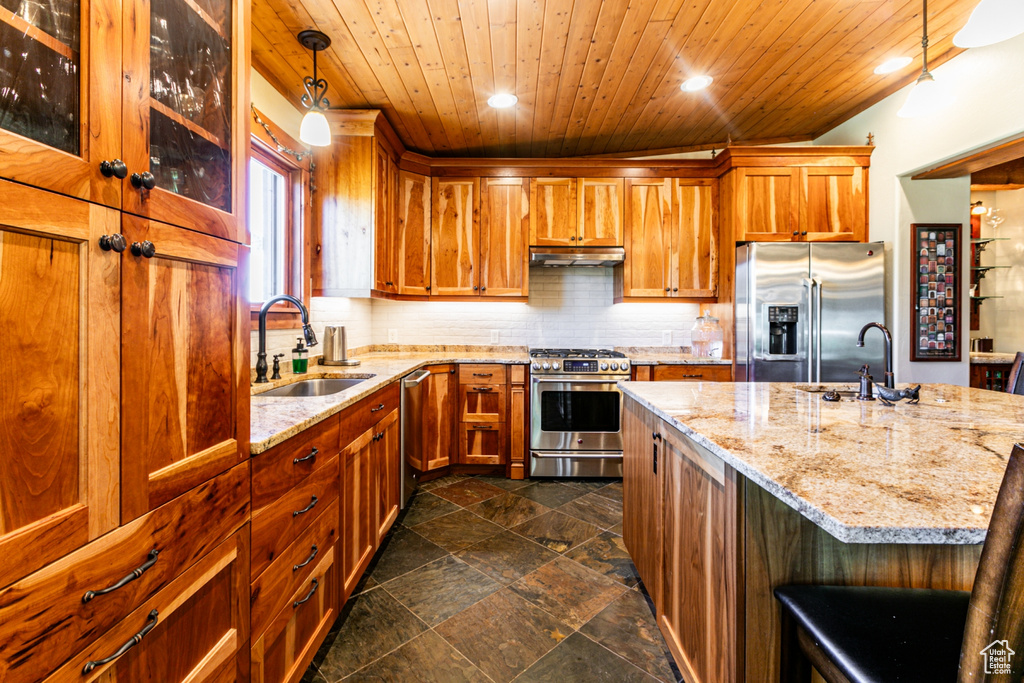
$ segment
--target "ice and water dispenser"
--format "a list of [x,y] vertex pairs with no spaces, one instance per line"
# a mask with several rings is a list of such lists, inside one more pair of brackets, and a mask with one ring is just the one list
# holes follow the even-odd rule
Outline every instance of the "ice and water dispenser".
[[792,355],[797,353],[797,328],[799,307],[795,305],[768,305],[768,354],[773,355]]

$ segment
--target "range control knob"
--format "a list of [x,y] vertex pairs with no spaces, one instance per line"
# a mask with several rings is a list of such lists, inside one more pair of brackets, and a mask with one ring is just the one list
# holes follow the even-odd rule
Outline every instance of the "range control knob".
[[549,363],[545,362],[542,365],[543,370],[549,370],[550,368],[550,367]]
[[555,370],[559,370],[560,368],[560,364],[558,361],[554,361],[552,364],[552,368]]
[[531,366],[533,370],[540,370],[541,367],[539,363],[535,362]]
[[620,369],[624,371],[628,370],[629,366],[628,362],[624,361],[620,364]]
[[604,371],[608,370],[608,363],[604,362],[600,362],[600,368],[603,372]]
[[618,363],[616,362],[612,362],[611,365],[611,369],[614,371],[618,370]]

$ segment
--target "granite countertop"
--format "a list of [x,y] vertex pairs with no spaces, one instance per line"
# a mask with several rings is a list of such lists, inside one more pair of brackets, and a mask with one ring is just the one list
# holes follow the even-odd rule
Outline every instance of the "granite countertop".
[[[448,363],[482,363],[525,364],[530,361],[526,349],[521,347],[438,347],[433,350],[374,352],[351,356],[362,361],[358,366],[324,366],[315,364],[316,359],[311,359],[308,374],[294,375],[287,371],[283,362],[282,379],[258,386],[251,385],[252,394],[250,401],[250,453],[254,455],[261,453],[396,381],[418,368],[428,365]],[[268,397],[260,395],[269,389],[307,379],[330,377],[368,378],[359,384],[336,394],[316,397]]]
[[1015,353],[980,352],[970,352],[970,364],[1012,364],[1015,359]]
[[759,383],[622,382],[619,386],[624,392],[723,459],[729,465],[841,541],[849,543],[982,544],[1006,464],[1014,443],[1024,441],[1024,397],[943,384],[923,385],[919,405],[901,403],[893,407],[846,398],[836,403],[823,402],[820,394],[799,389],[807,384]]
[[633,365],[688,365],[692,364],[709,365],[732,365],[732,359],[699,358],[692,356],[690,347],[672,346],[674,347],[615,347],[615,350],[623,353],[629,358]]

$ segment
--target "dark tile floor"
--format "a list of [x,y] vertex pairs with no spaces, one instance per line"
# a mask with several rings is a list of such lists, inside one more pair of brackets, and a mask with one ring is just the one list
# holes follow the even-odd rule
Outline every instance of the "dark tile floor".
[[458,683],[466,682],[555,681],[561,682],[681,681],[653,617],[651,605],[621,539],[622,489],[620,481],[522,481],[455,475],[424,484],[397,521],[303,679],[304,683],[371,681]]

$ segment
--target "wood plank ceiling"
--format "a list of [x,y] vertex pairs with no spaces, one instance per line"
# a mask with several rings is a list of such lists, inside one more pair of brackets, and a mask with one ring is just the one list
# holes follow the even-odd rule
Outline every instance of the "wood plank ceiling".
[[[252,7],[252,63],[276,88],[298,103],[302,78],[312,71],[312,58],[294,38],[299,31],[312,27],[327,33],[334,43],[317,61],[328,82],[331,108],[381,108],[408,149],[432,156],[512,156],[523,157],[620,156],[721,147],[726,141],[757,143],[812,139],[916,79],[921,70],[921,0],[254,0]],[[934,67],[958,53],[951,36],[964,25],[977,0],[933,0],[929,5],[929,64]],[[873,67],[898,54],[915,60],[893,75],[874,75]],[[709,74],[715,82],[705,91],[684,94],[678,87],[686,77]],[[517,94],[520,102],[512,109],[494,111],[485,100],[499,91]]]

